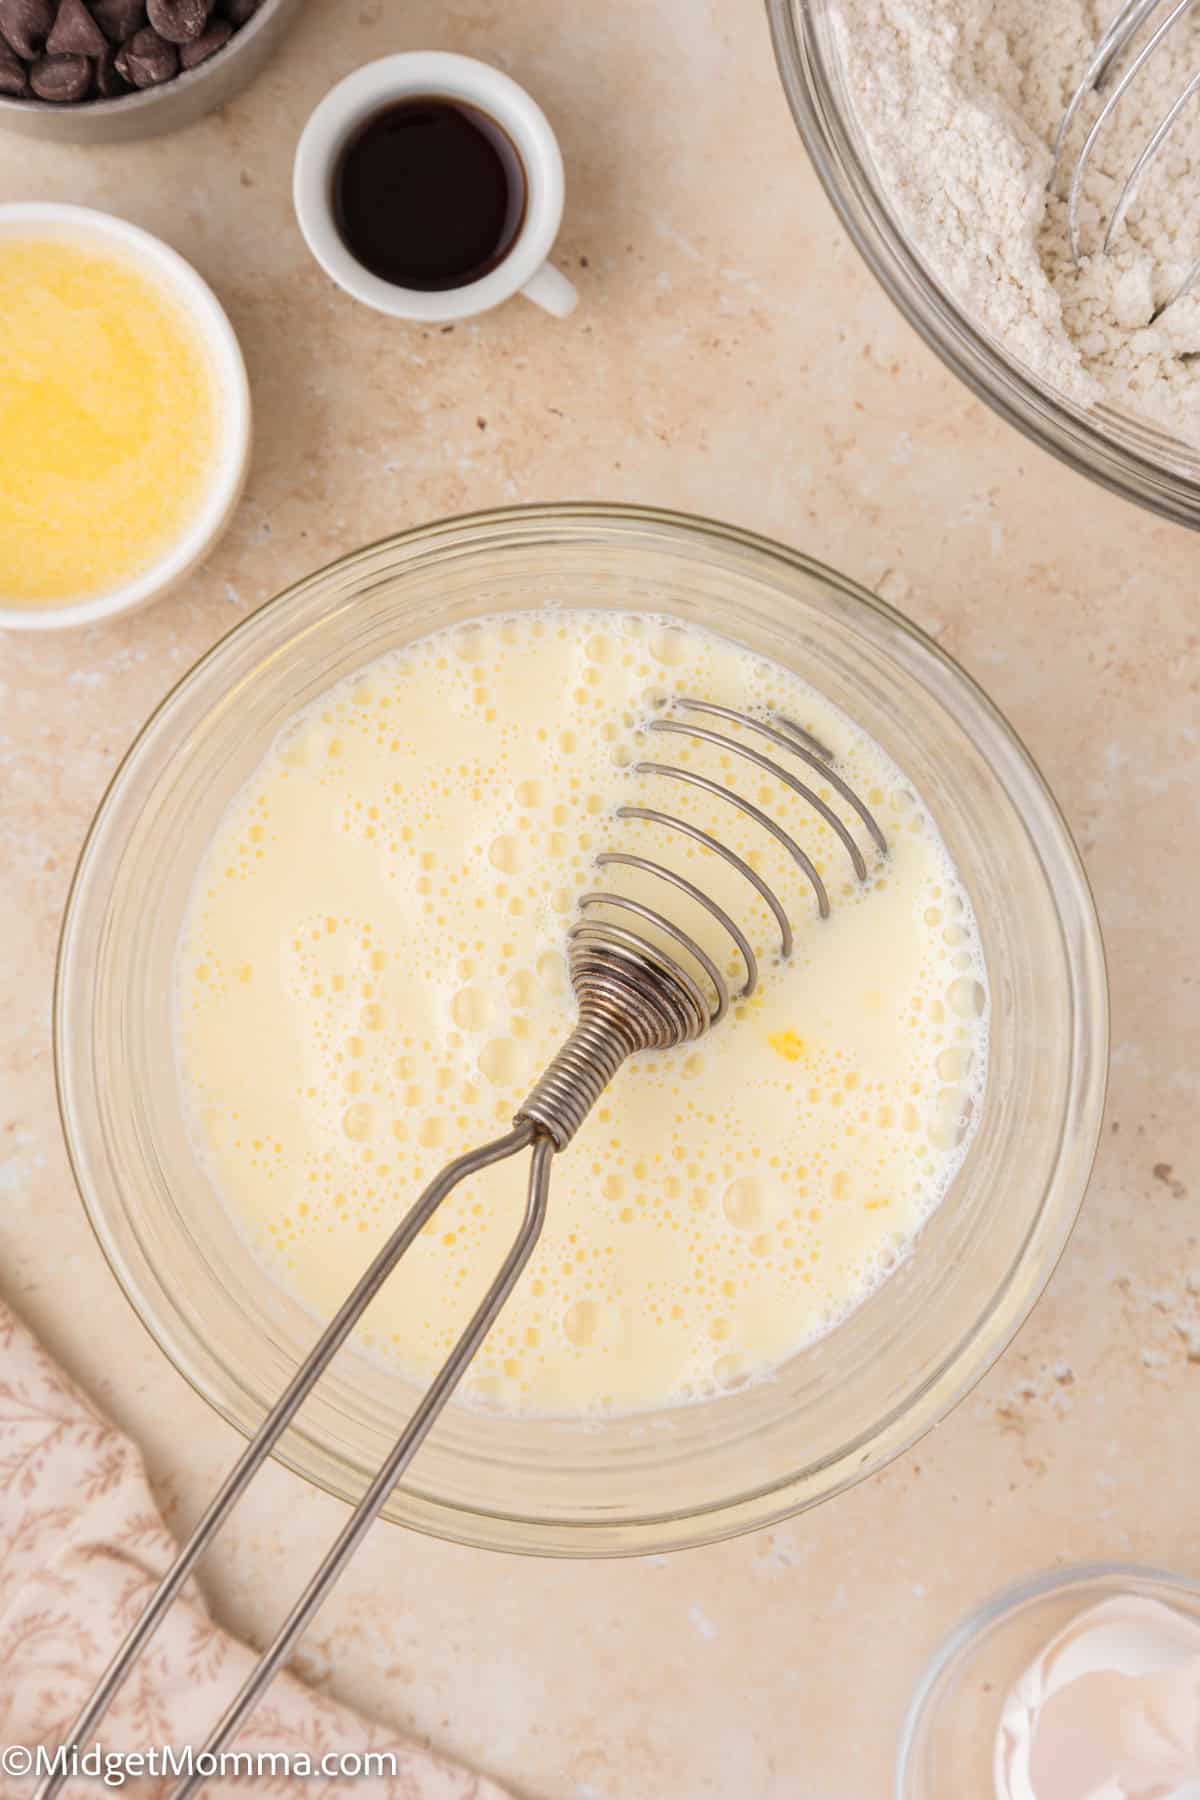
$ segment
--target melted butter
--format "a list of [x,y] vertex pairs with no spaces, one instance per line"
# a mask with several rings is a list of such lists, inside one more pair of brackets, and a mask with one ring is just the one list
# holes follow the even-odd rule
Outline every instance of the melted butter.
[[179,539],[197,513],[212,466],[216,439],[216,388],[199,334],[174,299],[131,263],[67,241],[0,240],[0,605],[37,607],[99,597],[149,568]]

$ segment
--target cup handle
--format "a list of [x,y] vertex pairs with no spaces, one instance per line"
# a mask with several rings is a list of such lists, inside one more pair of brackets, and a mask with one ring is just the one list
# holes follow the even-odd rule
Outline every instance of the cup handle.
[[561,273],[548,263],[543,263],[521,290],[525,297],[537,304],[557,318],[566,318],[575,310],[579,296],[573,284]]

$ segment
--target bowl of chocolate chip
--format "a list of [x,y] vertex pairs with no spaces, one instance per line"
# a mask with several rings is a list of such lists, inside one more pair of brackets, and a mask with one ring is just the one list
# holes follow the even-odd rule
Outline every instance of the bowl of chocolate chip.
[[99,144],[116,143],[175,130],[227,101],[261,69],[304,0],[0,0],[0,128],[56,141]]

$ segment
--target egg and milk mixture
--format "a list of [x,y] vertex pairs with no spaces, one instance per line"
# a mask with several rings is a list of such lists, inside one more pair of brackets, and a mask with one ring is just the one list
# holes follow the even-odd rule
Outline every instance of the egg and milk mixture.
[[[420,1190],[451,1157],[502,1132],[574,1022],[565,940],[581,892],[647,879],[592,866],[597,851],[622,848],[669,863],[733,912],[762,960],[759,990],[700,1041],[627,1063],[554,1170],[543,1239],[460,1391],[466,1401],[517,1412],[572,1415],[667,1406],[765,1375],[852,1310],[904,1256],[959,1167],[979,1113],[987,1056],[987,981],[972,908],[928,812],[882,749],[797,676],[717,636],[651,616],[565,611],[504,616],[435,634],[363,669],[293,720],[227,813],[198,876],[180,945],[176,1027],[180,1072],[213,1183],[269,1270],[319,1317],[329,1317]],[[421,1379],[443,1360],[506,1252],[523,1211],[527,1156],[470,1180],[445,1202],[367,1314],[361,1342]],[[846,818],[872,871],[861,885],[831,828],[779,781],[717,746],[641,732],[650,710],[673,692],[798,722],[834,752],[839,773],[873,810],[890,846],[882,859],[850,810],[802,764],[790,765]],[[830,890],[831,917],[822,921],[802,873],[763,828],[713,794],[633,769],[639,759],[679,763],[747,796],[808,850]],[[683,834],[614,816],[621,803],[658,807],[702,827],[745,858],[779,892],[796,927],[795,953],[782,963],[775,919],[741,875]],[[707,943],[739,989],[745,974],[731,946],[687,900],[660,886],[652,901]],[[741,742],[772,749],[746,731],[721,725]]]

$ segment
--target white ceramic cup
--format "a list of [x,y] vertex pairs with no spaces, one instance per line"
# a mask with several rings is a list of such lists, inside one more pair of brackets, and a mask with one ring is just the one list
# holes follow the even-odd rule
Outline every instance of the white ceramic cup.
[[[453,322],[487,311],[520,292],[558,318],[569,316],[579,295],[567,278],[547,262],[561,222],[564,193],[563,159],[550,123],[531,97],[504,73],[477,60],[452,53],[416,52],[388,56],[360,68],[333,88],[312,114],[299,140],[294,165],[293,194],[297,219],[310,250],[329,276],[350,295],[381,312],[417,322]],[[337,162],[351,135],[382,108],[410,96],[436,96],[459,100],[490,117],[509,136],[523,165],[526,185],[524,218],[515,239],[500,263],[481,278],[450,290],[428,291],[401,287],[371,273],[353,256],[341,238],[334,215],[333,182]]]

